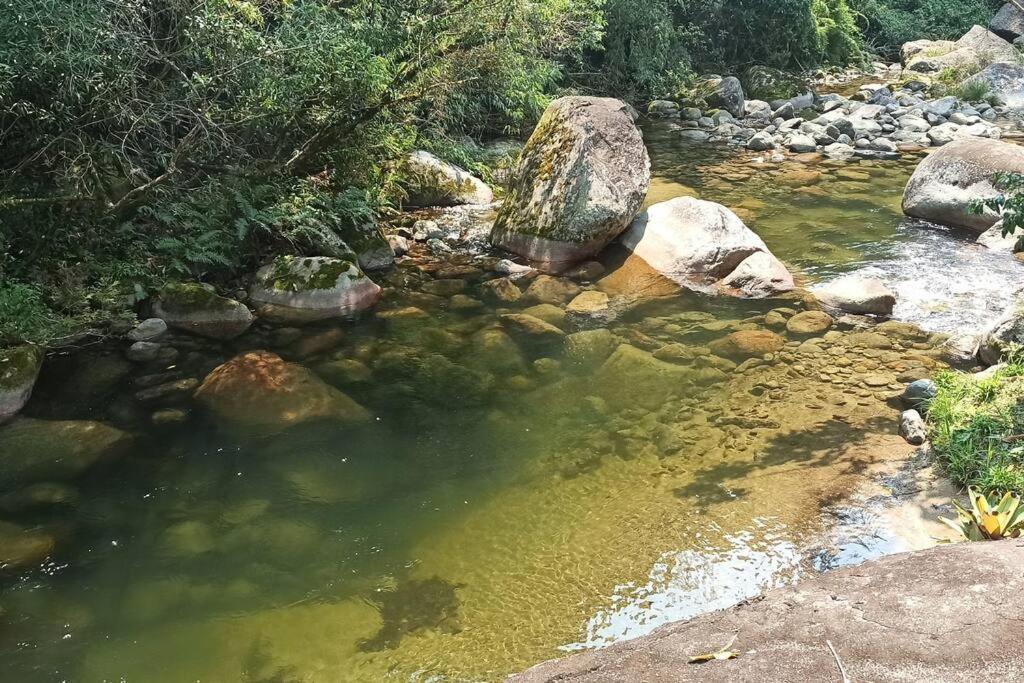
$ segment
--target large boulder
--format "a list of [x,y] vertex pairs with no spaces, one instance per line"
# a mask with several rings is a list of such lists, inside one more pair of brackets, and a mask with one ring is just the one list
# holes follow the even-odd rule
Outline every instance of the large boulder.
[[793,280],[785,267],[770,252],[764,242],[731,211],[722,205],[689,197],[679,197],[650,207],[637,217],[620,239],[621,244],[655,271],[681,286],[709,290],[724,288],[746,296],[764,296],[793,289]]
[[250,289],[250,300],[256,307],[260,317],[283,324],[302,324],[327,319],[348,317],[372,307],[380,298],[382,289],[366,276],[354,262],[328,257],[301,257],[283,256],[258,271]]
[[237,356],[211,371],[193,396],[212,415],[219,425],[231,432],[251,437],[272,435],[293,426],[315,420],[327,421],[346,426],[367,422],[371,417],[368,411],[345,394],[327,384],[304,366],[288,363],[275,354],[262,350]]
[[943,146],[920,163],[908,183],[903,198],[903,212],[909,216],[984,233],[1000,219],[992,212],[977,214],[967,211],[971,202],[996,195],[992,182],[993,174],[1000,172],[1024,172],[1024,148],[1000,141],[982,138],[964,138]]
[[881,280],[856,275],[847,275],[815,288],[813,292],[821,304],[830,309],[855,314],[866,314],[888,316],[892,314],[896,303],[896,296]]
[[996,95],[1005,105],[1014,108],[1024,107],[1024,64],[1000,62],[990,65],[978,73],[964,80],[960,85],[961,89],[968,87],[976,83],[984,84],[992,94]]
[[988,27],[990,31],[1007,41],[1012,42],[1024,34],[1024,14],[1018,6],[1010,2],[1006,2],[991,20]]
[[1014,301],[1003,314],[984,334],[978,348],[978,357],[984,364],[991,365],[999,363],[1003,355],[1011,344],[1024,345],[1024,294],[1018,294]]
[[209,338],[225,340],[235,338],[248,330],[253,321],[253,315],[245,305],[233,299],[220,296],[211,288],[198,283],[182,283],[165,286],[160,292],[153,305],[153,316],[164,321],[168,326]]
[[41,367],[44,356],[43,350],[30,344],[7,349],[0,349],[0,423],[6,422],[15,416],[29,400]]
[[742,118],[745,114],[745,105],[746,99],[741,82],[738,78],[731,76],[713,80],[710,94],[705,98],[709,107],[728,111],[734,118]]
[[904,53],[913,52],[907,63],[907,70],[920,73],[937,73],[949,69],[965,74],[973,74],[996,62],[1013,62],[1018,54],[1016,48],[999,36],[980,26],[974,26],[967,34],[950,46],[946,41],[939,41],[930,44],[918,43],[916,52],[908,50],[908,46],[904,46]]
[[622,232],[640,209],[650,182],[650,160],[640,132],[636,127],[630,107],[616,98],[562,97],[549,105],[520,156],[509,190],[490,235],[491,243],[528,258],[537,268],[558,272],[594,255]]
[[411,153],[406,161],[405,178],[407,196],[406,205],[420,207],[471,205],[484,205],[492,203],[494,199],[492,190],[481,180],[463,169],[448,163],[425,151],[419,150]]
[[759,65],[753,65],[743,74],[742,83],[747,96],[765,101],[786,100],[804,92],[807,88],[806,82],[798,76],[770,67]]
[[656,359],[649,353],[628,344],[621,344],[593,374],[593,385],[602,397],[606,398],[610,406],[617,409],[640,407],[652,410],[663,406],[666,400],[684,390],[686,386],[693,383],[695,372],[692,368],[677,365]]
[[78,476],[97,464],[125,455],[134,443],[130,434],[101,422],[82,420],[51,421],[21,417],[0,428],[0,488],[16,484],[70,479]]

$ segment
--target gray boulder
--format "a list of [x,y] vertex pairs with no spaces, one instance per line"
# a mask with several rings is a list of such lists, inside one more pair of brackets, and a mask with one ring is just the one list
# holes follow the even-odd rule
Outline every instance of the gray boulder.
[[490,235],[491,243],[527,258],[539,269],[557,272],[593,256],[624,231],[641,207],[650,183],[650,160],[641,135],[626,104],[616,98],[562,97],[549,105],[523,151],[513,176],[508,196],[501,208]]
[[705,99],[709,107],[726,110],[736,118],[742,117],[745,112],[745,104],[746,100],[742,85],[738,78],[730,76],[721,79],[716,82],[712,91]]
[[680,115],[680,107],[676,102],[667,100],[654,100],[648,105],[647,112],[649,116],[657,118],[678,118]]
[[44,354],[41,348],[31,345],[25,345],[7,349],[0,349],[0,423],[6,422],[15,416],[29,400],[42,365]]
[[747,148],[754,151],[766,151],[774,149],[776,144],[772,134],[766,131],[760,131],[748,140],[747,144]]
[[283,256],[258,271],[250,288],[250,300],[256,307],[260,317],[282,324],[302,324],[326,319],[348,317],[370,308],[379,300],[382,290],[351,261],[326,257],[303,257]]
[[1024,172],[1024,148],[995,140],[971,137],[951,142],[929,156],[918,165],[905,190],[902,209],[906,215],[952,226],[966,228],[982,234],[999,220],[995,213],[973,214],[967,210],[972,201],[997,195],[991,181],[996,172]]
[[1014,3],[1006,2],[991,20],[988,29],[1005,40],[1012,42],[1024,34],[1024,13]]
[[992,94],[996,96],[1007,106],[1014,108],[1024,107],[1024,65],[1015,62],[1011,63],[1001,62],[990,65],[978,73],[964,80],[961,84],[961,88],[978,83],[984,84]]
[[99,463],[128,454],[134,442],[130,434],[103,423],[88,420],[60,421],[40,420],[21,417],[0,428],[0,481],[7,485],[71,479],[82,474]]
[[939,41],[923,46],[908,60],[907,69],[919,73],[937,73],[950,68],[962,73],[973,74],[996,62],[1011,62],[1016,59],[1017,51],[1012,45],[997,35],[980,26],[974,26],[967,34],[953,44],[951,50],[945,41]]
[[[153,305],[153,314],[168,326],[205,337],[224,340],[239,336],[248,330],[254,319],[248,308],[236,300],[220,296],[210,287],[197,283],[181,283],[166,286],[161,290]],[[153,341],[147,338],[139,341]]]
[[1000,362],[1004,353],[1011,344],[1024,345],[1024,294],[1018,294],[1014,301],[997,321],[985,332],[979,345],[978,354],[979,359],[987,365],[994,365]]
[[483,181],[464,170],[440,159],[431,153],[422,150],[418,150],[411,153],[406,160],[406,177],[407,205],[421,207],[469,205],[483,205],[493,203],[493,192]]
[[813,289],[813,293],[824,306],[847,313],[858,314],[891,315],[896,303],[896,296],[881,280],[855,275],[847,275]]
[[746,296],[764,296],[794,289],[793,279],[782,263],[772,255],[765,243],[730,210],[718,204],[689,197],[679,197],[650,207],[636,218],[619,240],[622,245],[658,273],[681,286],[709,291],[717,289]]

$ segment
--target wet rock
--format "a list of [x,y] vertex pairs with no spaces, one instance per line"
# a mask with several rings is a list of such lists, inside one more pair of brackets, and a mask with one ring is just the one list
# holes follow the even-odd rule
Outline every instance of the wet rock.
[[753,151],[766,151],[775,149],[776,143],[772,134],[767,131],[760,131],[748,140],[746,147]]
[[0,510],[9,513],[18,513],[48,508],[73,507],[78,503],[80,497],[77,489],[67,484],[56,482],[41,482],[26,486],[15,491],[0,496]]
[[1013,252],[1018,251],[1017,247],[1020,242],[1021,235],[1017,234],[1003,235],[1003,222],[1000,220],[977,238],[976,243],[995,251]]
[[388,243],[396,256],[404,256],[409,252],[410,248],[409,240],[405,237],[400,235],[389,235],[387,238]]
[[192,378],[186,378],[146,388],[135,393],[135,397],[138,402],[145,404],[169,404],[186,401],[199,385],[199,380]]
[[522,314],[535,317],[557,327],[564,327],[566,320],[566,311],[559,307],[552,304],[539,304],[522,310]]
[[60,481],[74,478],[100,463],[121,457],[130,451],[134,443],[131,435],[117,428],[95,421],[50,421],[21,417],[0,428],[0,479],[5,485],[47,481]]
[[931,379],[920,379],[909,384],[900,397],[902,402],[909,407],[918,408],[925,404],[936,396],[938,391],[936,384]]
[[605,292],[591,290],[582,292],[569,303],[566,309],[567,313],[576,315],[593,317],[597,316],[601,316],[608,312],[609,308],[609,297]]
[[[690,197],[681,197],[649,207],[634,221],[619,242],[659,274],[681,286],[692,287],[714,287],[719,281],[724,288],[727,282],[747,291],[787,291],[793,287],[792,280],[781,275],[786,269],[771,255],[763,241],[732,212],[724,206]],[[743,263],[758,252],[766,255],[748,264]],[[739,269],[735,279],[729,279]]]
[[357,265],[349,261],[326,257],[299,257],[283,256],[259,270],[250,290],[250,297],[260,316],[274,322],[286,324],[303,324],[326,319],[348,317],[374,306],[381,296],[381,288],[363,274]]
[[834,321],[832,317],[825,313],[820,311],[805,311],[792,316],[786,323],[786,328],[789,333],[795,336],[817,336],[823,334],[832,328]]
[[656,359],[671,363],[682,364],[688,364],[698,357],[696,351],[691,347],[678,343],[670,343],[654,351],[653,355]]
[[978,358],[987,365],[993,365],[1000,362],[1003,356],[1011,344],[1024,345],[1024,294],[1018,294],[1014,301],[1003,314],[983,335],[978,348]]
[[586,330],[568,335],[565,340],[565,355],[576,368],[587,370],[594,368],[605,362],[618,346],[619,342],[609,330],[600,327],[600,329]]
[[516,284],[506,277],[487,281],[481,285],[481,292],[484,298],[494,302],[505,303],[514,303],[520,300],[523,296],[523,292]]
[[127,338],[131,341],[135,342],[140,341],[155,341],[166,334],[168,327],[165,321],[159,318],[150,318],[141,322],[137,325],[128,333]]
[[0,350],[0,424],[12,419],[23,408],[30,398],[42,365],[44,354],[41,348],[29,344],[12,348]]
[[891,315],[896,303],[896,296],[881,280],[855,275],[848,275],[813,289],[813,293],[824,306],[844,312],[856,314]]
[[499,317],[503,325],[510,332],[517,335],[549,341],[559,341],[566,335],[561,329],[541,319],[530,315],[520,313],[518,314],[505,314]]
[[161,554],[176,558],[192,558],[209,552],[215,549],[216,541],[211,528],[203,522],[192,520],[177,523],[167,528],[160,537]]
[[525,360],[519,347],[511,337],[501,328],[490,327],[478,331],[471,337],[470,342],[466,355],[466,361],[469,366],[479,370],[491,372],[504,376],[525,372]]
[[650,182],[650,163],[644,142],[626,105],[619,100],[587,97],[563,97],[550,104],[524,149],[513,175],[509,194],[500,210],[490,236],[491,243],[527,258],[539,268],[553,272],[563,271],[598,252],[624,230],[641,206]]
[[150,422],[156,427],[179,426],[189,422],[189,414],[186,410],[173,408],[165,408],[152,413],[150,417]]
[[692,383],[693,376],[690,369],[658,360],[648,353],[628,344],[621,344],[594,374],[594,381],[611,408],[640,407],[651,410],[660,408],[668,398],[678,393],[687,385]]
[[285,362],[275,354],[263,351],[243,354],[214,369],[204,380],[195,393],[195,400],[211,413],[221,426],[231,431],[251,436],[270,435],[302,423],[317,420],[327,420],[339,425],[357,425],[371,420],[369,412],[345,394],[326,384],[305,367]]
[[462,279],[440,279],[430,281],[424,284],[422,288],[425,292],[438,296],[449,297],[462,292],[466,289],[466,281]]
[[647,112],[649,116],[656,118],[678,118],[680,114],[680,108],[677,102],[665,100],[654,100],[648,106]]
[[345,334],[343,329],[335,327],[315,332],[308,335],[302,336],[290,347],[288,355],[297,358],[302,359],[323,354],[333,350],[340,346],[344,342]]
[[901,413],[899,425],[899,433],[910,445],[921,445],[925,443],[928,434],[927,427],[922,417],[918,411],[913,409],[909,409]]
[[786,345],[786,340],[777,334],[766,330],[742,330],[732,333],[724,338],[713,341],[709,346],[714,354],[728,358],[743,359],[753,357],[759,357],[780,351]]
[[980,138],[969,138],[954,142],[933,153],[920,163],[908,183],[903,200],[903,210],[907,215],[947,225],[965,228],[981,233],[992,227],[999,217],[991,212],[972,214],[968,209],[971,202],[995,196],[997,192],[991,182],[993,175],[999,172],[1024,172],[1024,149],[1010,143]]
[[981,340],[981,335],[967,333],[954,335],[945,342],[941,348],[942,357],[948,362],[952,364],[964,364],[973,362],[978,354],[979,344]]
[[587,261],[567,271],[564,276],[579,282],[593,282],[599,279],[606,271],[604,265],[596,261]]
[[529,286],[524,294],[524,301],[531,303],[542,303],[564,305],[577,296],[582,290],[576,283],[567,279],[546,275],[539,275]]
[[210,287],[197,283],[183,283],[165,286],[158,295],[153,306],[153,314],[171,327],[202,336],[222,340],[232,339],[239,336],[248,330],[253,321],[253,316],[245,305],[233,299],[220,296]]
[[446,162],[426,151],[420,150],[411,153],[406,161],[405,178],[406,176],[407,205],[421,207],[472,205],[485,205],[493,202],[493,192],[484,182],[462,169]]
[[726,277],[721,280],[719,285],[727,293],[736,293],[747,298],[761,298],[774,296],[780,293],[790,291],[795,286],[792,276],[783,263],[767,251],[758,251],[747,257]]
[[356,359],[340,359],[322,363],[315,368],[317,374],[333,385],[346,386],[368,382],[372,376],[372,372],[368,366]]
[[484,308],[483,302],[470,296],[463,294],[454,294],[449,301],[450,308],[455,311],[466,313],[478,312]]
[[843,344],[849,347],[857,347],[865,349],[885,350],[892,348],[892,341],[887,337],[876,332],[867,331],[849,333],[842,338]]
[[36,567],[54,552],[56,545],[55,539],[50,535],[42,531],[24,528],[7,522],[0,521],[0,570],[9,572]]

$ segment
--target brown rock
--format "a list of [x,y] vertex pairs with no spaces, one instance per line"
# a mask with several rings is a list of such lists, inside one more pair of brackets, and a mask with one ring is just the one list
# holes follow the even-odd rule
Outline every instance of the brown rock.
[[765,330],[742,330],[732,333],[724,338],[715,341],[710,344],[711,352],[723,357],[744,359],[752,357],[758,357],[768,354],[777,352],[785,346],[785,339],[776,333]]

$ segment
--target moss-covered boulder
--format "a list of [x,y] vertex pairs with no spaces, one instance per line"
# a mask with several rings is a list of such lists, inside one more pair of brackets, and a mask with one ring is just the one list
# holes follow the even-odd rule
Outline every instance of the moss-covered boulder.
[[59,481],[75,478],[99,463],[115,459],[128,453],[134,442],[130,434],[104,423],[86,420],[49,421],[21,417],[0,428],[0,487],[43,481]]
[[235,357],[210,372],[196,391],[194,397],[226,431],[243,436],[256,437],[278,433],[290,427],[316,420],[328,421],[341,425],[353,425],[370,421],[370,413],[347,395],[329,385],[303,366],[286,362],[274,353],[257,351]]
[[165,286],[160,292],[153,305],[153,314],[164,321],[170,327],[209,338],[225,340],[236,338],[248,330],[253,321],[253,316],[249,309],[239,301],[218,295],[211,287],[198,283],[180,283]]
[[596,254],[623,231],[641,207],[650,183],[650,160],[628,105],[616,98],[564,97],[549,105],[523,151],[510,183],[509,195],[503,204],[490,235],[491,243],[530,259],[536,267],[553,272],[562,271]]
[[364,274],[357,264],[348,260],[325,257],[305,257],[283,256],[258,271],[250,288],[250,300],[257,308],[258,315],[270,321],[285,324],[303,324],[326,319],[349,317],[373,306],[381,297],[381,288]]
[[411,153],[406,161],[405,167],[404,182],[407,195],[406,205],[417,207],[437,207],[467,205],[486,205],[494,201],[493,192],[485,183],[465,170],[444,161],[429,152],[419,150]]
[[755,65],[747,69],[741,80],[747,95],[751,98],[770,102],[776,100],[789,99],[807,91],[806,81],[798,76],[776,69],[761,65]]
[[30,397],[42,365],[44,354],[41,348],[30,345],[26,345],[7,349],[0,350],[0,423],[10,420],[24,407]]

